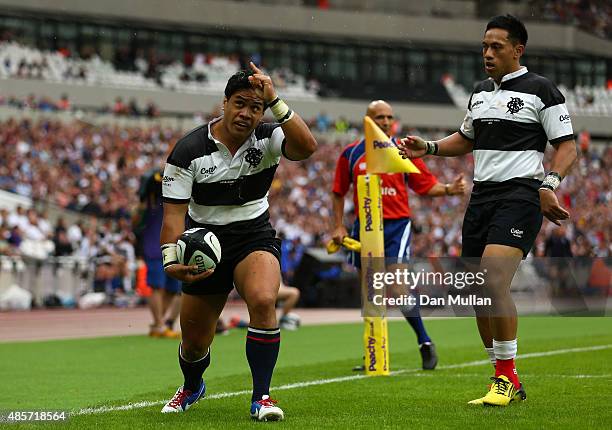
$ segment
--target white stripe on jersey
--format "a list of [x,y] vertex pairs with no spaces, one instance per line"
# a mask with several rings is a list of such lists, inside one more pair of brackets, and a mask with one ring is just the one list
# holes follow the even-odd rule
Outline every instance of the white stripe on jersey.
[[[495,91],[483,91],[476,93],[472,96],[471,106],[472,106],[471,112],[472,120],[494,118],[499,119],[510,120],[514,122],[535,123],[539,123],[537,106],[543,106],[542,101],[536,95],[508,90],[501,90],[498,86]],[[507,105],[512,99],[521,100],[523,104],[521,109],[517,112],[511,114]]]
[[515,178],[529,178],[543,180],[545,175],[544,169],[542,163],[544,154],[536,150],[520,151],[473,150],[474,162],[475,182],[490,181],[501,182]]
[[[473,121],[479,119],[487,119],[491,118],[509,120],[520,123],[541,123],[549,141],[564,136],[573,134],[571,120],[566,105],[563,103],[545,108],[541,99],[536,95],[507,90],[498,89],[493,92],[482,91],[473,95],[471,104],[472,108],[469,114],[470,118],[466,121]],[[514,114],[509,113],[507,107],[508,102],[513,98],[522,100],[525,106]],[[471,124],[463,123],[462,130],[469,138],[474,138],[472,130],[467,130]]]
[[254,219],[263,214],[269,207],[267,195],[264,198],[251,201],[241,206],[210,206],[198,205],[192,200],[189,205],[188,215],[196,222],[202,224],[224,225],[233,222]]
[[573,130],[569,113],[565,104],[559,104],[540,110],[540,121],[545,131],[549,141],[553,141],[557,138],[573,134]]

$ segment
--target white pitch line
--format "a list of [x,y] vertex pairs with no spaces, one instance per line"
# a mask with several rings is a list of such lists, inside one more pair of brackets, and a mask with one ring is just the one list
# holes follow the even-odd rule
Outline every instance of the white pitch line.
[[[160,400],[158,401],[144,401],[117,406],[105,406],[85,408],[72,412],[71,415],[81,415],[98,414],[110,412],[131,410],[165,404],[168,400]],[[277,391],[342,382],[352,381],[370,377],[362,374],[348,376],[300,382],[287,384],[272,388],[273,391]],[[586,347],[570,348],[522,354],[517,357],[519,359],[534,358],[573,353],[594,351],[612,348],[611,344]],[[488,364],[491,362],[487,359],[454,364],[438,366],[437,370],[443,370],[472,367]],[[208,395],[204,398],[210,400],[234,397],[251,393],[251,390],[240,390],[242,391],[225,392]],[[393,375],[421,372],[421,369],[401,369],[390,373]],[[593,377],[596,375],[575,375],[578,377]]]
[[[612,379],[612,374],[604,374],[600,375],[592,374],[588,374],[566,375],[558,375],[550,374],[548,375],[543,375],[541,376],[548,377],[560,378],[577,379],[597,379],[601,378],[606,379]],[[527,375],[530,376],[537,377],[540,375]]]
[[[612,374],[578,374],[574,375],[560,374],[527,374],[521,372],[520,374],[521,378],[552,378],[575,379],[612,379]],[[444,378],[482,378],[482,373],[461,373],[459,374],[445,374]],[[441,375],[432,372],[412,374],[413,377],[438,377]]]

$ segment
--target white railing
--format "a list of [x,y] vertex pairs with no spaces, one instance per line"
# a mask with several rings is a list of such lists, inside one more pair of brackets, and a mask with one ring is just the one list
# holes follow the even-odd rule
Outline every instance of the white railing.
[[75,303],[77,299],[81,294],[92,290],[95,267],[93,261],[80,257],[51,257],[43,260],[39,260],[17,256],[0,256],[0,297],[12,286],[16,285],[30,292],[35,306],[42,306],[46,298],[52,295],[57,296],[63,304]]

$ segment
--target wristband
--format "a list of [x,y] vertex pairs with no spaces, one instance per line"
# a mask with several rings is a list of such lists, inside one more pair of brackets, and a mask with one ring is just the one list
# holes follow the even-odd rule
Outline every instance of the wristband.
[[162,257],[163,267],[165,269],[170,266],[175,264],[179,264],[177,252],[177,244],[173,243],[168,243],[161,246]]
[[561,182],[562,178],[557,172],[549,172],[544,179],[541,185],[540,184],[540,189],[549,189],[553,191],[555,191],[559,186]]
[[268,105],[274,117],[278,123],[282,124],[292,119],[294,114],[293,112],[287,105],[284,101],[277,97]]
[[269,108],[271,108],[275,105],[280,101],[280,98],[277,96],[273,101],[266,105],[268,106],[265,107]]
[[437,155],[439,147],[437,142],[433,141],[426,141],[426,154],[429,155]]

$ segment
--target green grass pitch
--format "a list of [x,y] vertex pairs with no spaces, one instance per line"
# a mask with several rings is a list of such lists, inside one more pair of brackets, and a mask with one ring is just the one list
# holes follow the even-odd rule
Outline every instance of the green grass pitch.
[[[519,330],[519,354],[528,354],[516,364],[528,394],[528,401],[503,408],[468,407],[467,401],[483,395],[492,372],[491,364],[473,362],[487,360],[472,319],[431,320],[425,323],[436,344],[440,358],[439,368],[431,373],[418,370],[420,361],[413,333],[404,321],[394,320],[390,323],[391,370],[400,372],[388,377],[359,377],[350,369],[361,361],[363,324],[307,326],[296,332],[283,332],[281,352],[273,381],[272,395],[284,410],[286,419],[280,423],[255,423],[248,417],[250,377],[244,351],[244,331],[234,330],[230,335],[217,337],[213,345],[211,366],[205,374],[210,398],[202,400],[184,414],[161,415],[161,401],[171,398],[182,379],[176,358],[177,342],[140,336],[36,342],[0,343],[0,411],[65,409],[72,412],[67,423],[11,425],[6,428],[98,428],[109,429],[174,428],[187,429],[284,427],[292,428],[437,428],[608,428],[612,425],[612,318],[521,318]],[[117,410],[121,406],[140,403],[131,409]],[[84,408],[92,408],[94,413],[85,413]]]

